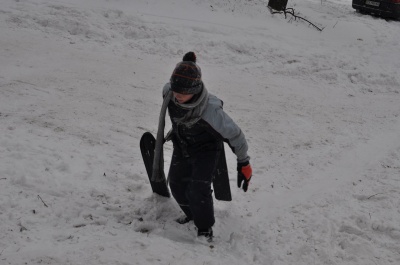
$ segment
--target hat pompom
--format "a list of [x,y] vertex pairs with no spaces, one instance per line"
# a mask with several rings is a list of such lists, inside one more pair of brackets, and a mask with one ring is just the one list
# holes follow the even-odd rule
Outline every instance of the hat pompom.
[[191,52],[187,52],[183,57],[182,61],[190,61],[196,63],[196,56],[194,52],[190,51]]

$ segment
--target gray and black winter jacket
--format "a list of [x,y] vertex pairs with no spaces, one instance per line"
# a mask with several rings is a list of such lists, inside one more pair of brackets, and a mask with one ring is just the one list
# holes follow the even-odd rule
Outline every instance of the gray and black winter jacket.
[[[204,102],[203,107],[197,106],[194,108],[202,108],[201,113],[197,119],[191,119],[196,122],[180,122],[179,119],[188,114],[189,110],[185,109],[183,104],[179,104],[173,96],[168,105],[168,110],[172,125],[172,129],[171,138],[175,148],[181,152],[183,156],[190,156],[199,152],[212,151],[218,151],[221,147],[222,141],[227,142],[237,157],[237,163],[243,163],[248,162],[250,158],[247,153],[248,149],[248,145],[244,135],[239,126],[223,111],[223,102],[215,96],[207,93],[205,86],[203,89],[207,94],[207,98]],[[165,96],[170,89],[170,82],[163,87],[163,96]],[[192,103],[200,98],[196,94],[191,103]]]

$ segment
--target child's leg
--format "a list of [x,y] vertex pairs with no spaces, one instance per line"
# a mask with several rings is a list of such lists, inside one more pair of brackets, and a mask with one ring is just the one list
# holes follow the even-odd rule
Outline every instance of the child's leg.
[[216,168],[217,158],[217,151],[213,151],[200,154],[190,158],[190,163],[192,167],[191,180],[187,190],[187,197],[189,200],[190,209],[193,216],[194,223],[199,230],[205,230],[213,226],[215,222],[214,213],[212,193],[211,185],[214,172]]
[[191,167],[186,159],[182,158],[175,150],[173,154],[169,171],[169,183],[173,197],[174,197],[178,204],[189,219],[193,219],[193,217],[189,206],[189,202],[186,194],[186,190],[190,180],[190,177]]

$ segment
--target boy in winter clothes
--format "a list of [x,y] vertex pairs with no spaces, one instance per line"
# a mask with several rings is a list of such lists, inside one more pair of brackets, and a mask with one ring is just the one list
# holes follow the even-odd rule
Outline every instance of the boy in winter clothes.
[[173,143],[174,148],[168,177],[172,194],[186,216],[177,220],[180,224],[193,220],[198,230],[198,236],[204,236],[211,239],[213,235],[212,227],[215,222],[211,184],[220,153],[223,147],[223,141],[227,142],[237,157],[237,166],[238,174],[237,183],[246,193],[252,174],[252,170],[249,162],[250,158],[247,153],[248,146],[243,132],[223,110],[223,102],[214,95],[209,94],[201,79],[201,69],[196,63],[196,56],[193,52],[189,52],[183,57],[183,61],[177,64],[168,83],[163,88],[163,97],[172,91],[172,97],[168,104],[168,110],[172,125],[172,132],[169,136]]

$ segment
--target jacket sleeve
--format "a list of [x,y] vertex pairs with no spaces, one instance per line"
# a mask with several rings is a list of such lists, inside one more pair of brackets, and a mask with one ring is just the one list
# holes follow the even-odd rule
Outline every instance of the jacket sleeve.
[[[222,108],[222,103],[219,99],[220,104],[209,104],[211,105],[204,114],[203,118],[211,127],[215,132],[219,134],[224,141],[227,142],[237,157],[237,162],[241,163],[249,161],[250,158],[247,153],[248,149],[248,145],[244,135],[242,131],[236,123],[226,114]],[[210,99],[211,101],[215,99]]]

